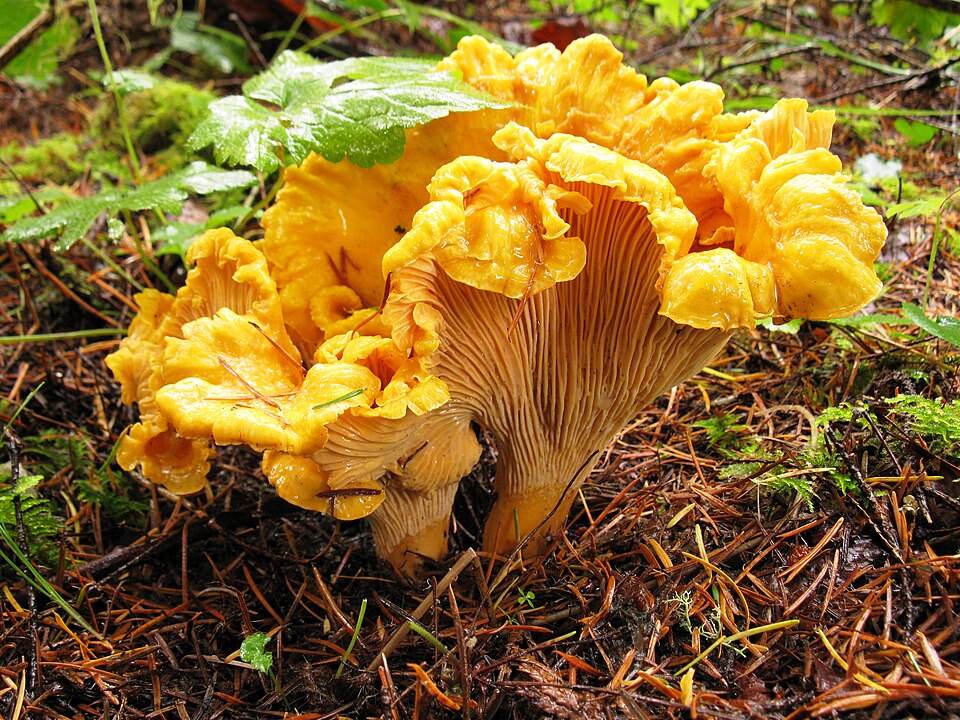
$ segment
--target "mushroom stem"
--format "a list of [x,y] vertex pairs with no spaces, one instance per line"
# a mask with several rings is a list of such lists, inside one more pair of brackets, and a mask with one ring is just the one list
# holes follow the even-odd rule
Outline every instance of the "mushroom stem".
[[484,532],[484,550],[501,555],[511,554],[522,543],[525,554],[532,557],[543,554],[547,549],[549,540],[562,529],[580,487],[598,462],[599,453],[594,452],[585,456],[577,467],[573,462],[565,464],[570,470],[557,470],[554,475],[559,481],[535,485],[523,481],[527,470],[522,463],[510,462],[501,457],[496,480],[497,500],[488,518]]
[[372,531],[378,552],[400,573],[411,577],[419,574],[425,559],[438,560],[446,556],[449,533],[449,519],[458,484],[452,483],[430,491],[407,490],[392,478],[386,486],[386,499],[370,517]]

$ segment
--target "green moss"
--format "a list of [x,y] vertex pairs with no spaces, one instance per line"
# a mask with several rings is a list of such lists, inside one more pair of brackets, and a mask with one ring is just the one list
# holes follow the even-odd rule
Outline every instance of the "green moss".
[[[208,112],[209,105],[216,97],[211,91],[196,88],[189,84],[168,79],[161,79],[149,88],[130,93],[124,97],[124,107],[133,142],[144,152],[150,154],[171,151],[179,161],[168,163],[178,167],[193,155],[188,153],[182,157],[185,141]],[[104,96],[92,119],[91,132],[104,147],[124,151],[124,141],[117,122],[117,114],[112,97]]]
[[[117,123],[117,113],[112,94],[103,93],[94,112],[86,134],[61,133],[29,145],[11,144],[0,148],[0,158],[23,181],[33,184],[41,182],[58,185],[68,185],[85,175],[113,184],[117,178],[130,179],[130,170],[123,138]],[[215,97],[211,92],[172,80],[160,80],[152,87],[125,95],[124,102],[133,139],[143,153],[156,155],[160,164],[174,171],[196,157],[185,149],[185,141],[196,126],[207,113],[209,104]],[[6,180],[1,194],[16,195],[20,193],[19,186]]]
[[82,171],[84,163],[80,146],[80,139],[76,136],[64,133],[42,140],[31,146],[24,146],[13,143],[0,148],[0,159],[13,168],[14,172],[22,179],[28,181],[46,179],[54,183],[64,183],[74,180]]

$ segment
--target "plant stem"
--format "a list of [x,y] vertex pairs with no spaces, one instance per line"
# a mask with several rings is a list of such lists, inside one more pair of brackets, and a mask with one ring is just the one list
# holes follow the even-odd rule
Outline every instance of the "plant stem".
[[84,237],[82,241],[87,248],[96,255],[117,274],[133,286],[136,290],[141,291],[145,288],[140,283],[101,248],[90,240],[88,237]]
[[931,239],[931,248],[926,277],[923,296],[922,308],[926,311],[929,301],[930,289],[937,256],[939,249],[940,230],[943,211],[948,203],[960,192],[960,187],[949,194],[942,202],[936,214],[936,220]]
[[[10,461],[10,482],[13,489],[13,499],[17,537],[17,543],[21,552],[27,558],[29,553],[23,515],[21,498],[18,489],[20,478],[20,455],[21,447],[19,438],[8,426],[5,430]],[[29,582],[26,587],[31,636],[28,672],[26,679],[27,689],[32,693],[37,682],[39,673],[37,653],[38,629],[35,590]]]
[[133,144],[121,95],[114,76],[113,68],[103,36],[95,0],[88,0],[93,28],[97,43],[106,71],[108,83],[114,96],[118,114],[118,121],[128,154],[134,176],[138,184],[142,181],[142,174],[138,157]]
[[298,49],[302,52],[307,52],[315,48],[323,45],[330,40],[342,35],[353,31],[366,25],[382,20],[395,17],[401,17],[405,14],[403,10],[395,9],[388,9],[370,15],[352,22],[346,23],[334,29],[320,35],[306,43]]
[[122,328],[93,328],[93,329],[64,332],[62,333],[50,333],[29,335],[7,336],[0,337],[0,346],[15,344],[26,342],[50,342],[54,341],[106,336],[116,336],[126,334],[126,329]]
[[358,638],[360,629],[364,618],[368,599],[364,598],[361,603],[356,624],[350,641],[345,651],[334,677],[339,678],[354,647]]

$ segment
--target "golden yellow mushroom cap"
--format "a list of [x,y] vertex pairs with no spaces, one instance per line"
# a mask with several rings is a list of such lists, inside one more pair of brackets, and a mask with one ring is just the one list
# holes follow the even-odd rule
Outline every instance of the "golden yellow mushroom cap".
[[136,294],[134,300],[138,308],[138,313],[131,323],[127,334],[116,351],[106,357],[105,362],[121,386],[121,399],[124,404],[142,403],[141,412],[148,411],[156,388],[155,372],[163,349],[163,332],[161,328],[174,302],[174,296],[152,289]]
[[187,440],[178,436],[157,409],[155,394],[162,385],[160,366],[166,332],[176,328],[169,321],[169,315],[175,304],[174,296],[154,290],[147,290],[134,297],[139,310],[119,348],[106,358],[106,363],[121,385],[121,399],[124,404],[138,403],[140,421],[132,426],[121,436],[117,450],[117,461],[123,469],[131,471],[139,467],[146,478],[163,485],[173,492],[186,494],[198,491],[205,485],[212,451],[208,441]]
[[144,476],[153,482],[163,485],[172,492],[179,494],[189,494],[200,491],[206,484],[212,450],[208,441],[187,439],[180,436],[161,419],[144,419],[130,427],[121,438],[116,455],[118,464],[124,469],[130,471],[139,466]]
[[384,254],[383,273],[390,273],[411,263],[416,258],[430,252],[451,277],[470,286],[516,298],[539,291],[554,283],[575,277],[583,267],[585,253],[579,238],[565,236],[570,225],[559,217],[558,208],[569,206],[586,207],[582,196],[555,186],[549,186],[533,172],[511,163],[498,163],[479,157],[463,157],[439,169],[430,185],[431,201],[415,215],[411,232]]
[[705,245],[718,247],[679,257],[662,280],[662,313],[676,321],[702,328],[749,327],[762,317],[825,319],[847,316],[869,304],[882,289],[873,268],[886,236],[886,228],[876,211],[865,206],[857,193],[846,185],[839,159],[827,150],[834,114],[821,111],[809,113],[803,100],[783,100],[727,142],[718,145],[704,171],[705,178],[713,182],[722,195],[729,224],[717,228]]
[[374,480],[355,480],[347,487],[336,489],[331,486],[328,474],[310,457],[299,456],[277,451],[269,450],[263,455],[262,470],[281,498],[302,508],[327,513],[341,520],[354,520],[369,515],[382,503],[385,497],[382,484]]
[[287,167],[276,201],[263,215],[264,238],[256,244],[270,265],[270,274],[279,289],[284,317],[294,337],[309,354],[335,331],[336,324],[362,308],[379,306],[385,290],[380,258],[410,227],[414,214],[428,201],[427,185],[436,169],[462,154],[500,155],[491,142],[492,133],[519,110],[486,110],[472,113],[455,113],[407,131],[404,154],[398,162],[364,169],[347,162],[331,163],[314,154],[299,166]]

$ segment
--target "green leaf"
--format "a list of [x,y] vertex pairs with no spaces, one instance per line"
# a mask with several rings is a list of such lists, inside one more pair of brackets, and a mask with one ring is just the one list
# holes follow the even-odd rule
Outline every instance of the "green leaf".
[[[76,20],[69,13],[60,13],[51,24],[19,54],[3,68],[3,71],[23,84],[41,90],[60,82],[56,74],[60,61],[70,53],[80,36],[80,28]],[[13,10],[18,7],[36,8],[38,4],[23,0],[13,0]],[[0,36],[6,34],[5,29],[0,27]],[[4,15],[8,9],[4,4]]]
[[804,318],[796,318],[781,324],[776,324],[772,318],[763,318],[757,322],[757,325],[774,332],[780,332],[793,335],[798,333],[804,321]]
[[897,315],[881,314],[868,314],[864,315],[856,315],[845,318],[838,318],[827,321],[832,325],[844,327],[863,328],[867,328],[877,325],[886,325],[891,326],[912,324],[912,322]]
[[901,117],[895,120],[894,125],[896,130],[906,137],[910,146],[917,147],[927,144],[937,134],[938,130],[936,127],[919,121],[913,122]]
[[205,228],[203,224],[195,223],[172,222],[152,232],[152,239],[156,246],[155,255],[166,255],[175,254],[184,257],[188,248],[199,235],[204,232]]
[[645,4],[654,8],[654,15],[656,19],[677,31],[684,29],[701,11],[707,8],[712,4],[712,0],[687,0],[683,2],[679,0],[645,0]]
[[21,242],[50,236],[63,232],[54,249],[65,250],[84,236],[102,214],[112,216],[120,212],[151,210],[161,213],[175,213],[180,211],[185,200],[193,193],[200,195],[248,187],[256,183],[256,177],[247,171],[218,169],[201,162],[195,162],[180,171],[130,189],[108,189],[92,197],[69,200],[44,215],[20,220],[7,229],[0,239],[10,242]]
[[243,661],[247,662],[260,672],[268,675],[272,671],[273,658],[271,653],[265,649],[266,644],[271,640],[270,636],[264,633],[258,632],[246,637],[242,642],[240,650],[240,656]]
[[889,217],[899,217],[903,219],[917,216],[936,215],[939,211],[945,199],[945,195],[938,195],[936,196],[916,199],[890,205],[885,210],[885,214]]
[[153,232],[152,238],[156,246],[155,255],[177,254],[184,258],[187,250],[196,238],[206,230],[223,227],[230,223],[246,216],[251,211],[246,206],[238,205],[221,209],[213,213],[205,223],[171,222]]
[[279,168],[280,163],[278,152],[284,131],[276,114],[264,107],[244,97],[234,96],[212,102],[210,106],[210,116],[201,122],[188,140],[189,149],[196,150],[212,145],[215,159],[219,164],[252,166],[268,174]]
[[212,102],[210,116],[200,124],[188,142],[193,151],[212,145],[215,159],[220,163],[252,166],[265,173],[273,172],[282,164],[300,163],[312,152],[317,152],[332,163],[347,159],[363,168],[395,161],[401,157],[405,141],[404,130],[456,112],[466,112],[489,108],[502,108],[508,105],[481,93],[447,72],[432,72],[430,63],[400,58],[358,58],[324,64],[301,52],[286,51],[263,73],[248,80],[241,95]]
[[31,553],[49,560],[55,556],[50,539],[59,532],[63,524],[62,520],[54,512],[54,508],[50,501],[37,495],[37,488],[44,478],[41,474],[21,475],[14,486],[3,486],[9,479],[9,472],[0,478],[0,524],[15,528],[17,523],[16,503],[20,503],[20,517],[27,536],[28,546]]
[[4,11],[0,16],[0,47],[5,44],[38,16],[43,9],[49,5],[48,0],[7,0],[4,6]]
[[947,28],[960,22],[960,14],[946,12],[909,0],[877,0],[870,5],[874,22],[879,25],[887,25],[891,35],[906,42],[923,45],[925,42],[939,39]]
[[[153,88],[158,84],[159,78],[155,75],[145,70],[134,68],[128,68],[124,69],[113,71],[114,81],[119,92],[124,95]],[[105,75],[101,83],[106,87],[110,87],[109,78]]]
[[199,56],[210,65],[224,74],[235,72],[249,74],[252,70],[247,60],[247,45],[242,37],[210,25],[199,25],[199,14],[193,12],[183,12],[176,17],[171,25],[170,45],[176,50]]
[[70,197],[59,189],[54,187],[42,187],[30,195],[15,195],[7,197],[0,197],[0,223],[8,225],[33,212],[37,209],[36,201],[44,202],[64,199]]
[[908,416],[913,430],[931,443],[931,449],[941,453],[954,453],[960,446],[960,400],[947,401],[908,394],[904,394],[884,399],[885,402],[895,407],[897,412]]
[[389,7],[387,3],[383,0],[336,0],[331,4],[339,6],[348,11],[366,11],[381,12],[386,11]]
[[912,303],[902,303],[901,308],[902,314],[928,333],[955,346],[960,348],[960,319],[946,316],[931,318],[926,315],[921,307]]
[[36,488],[42,480],[44,476],[37,474],[18,477],[17,483],[11,490],[12,494],[21,496],[29,490]]

